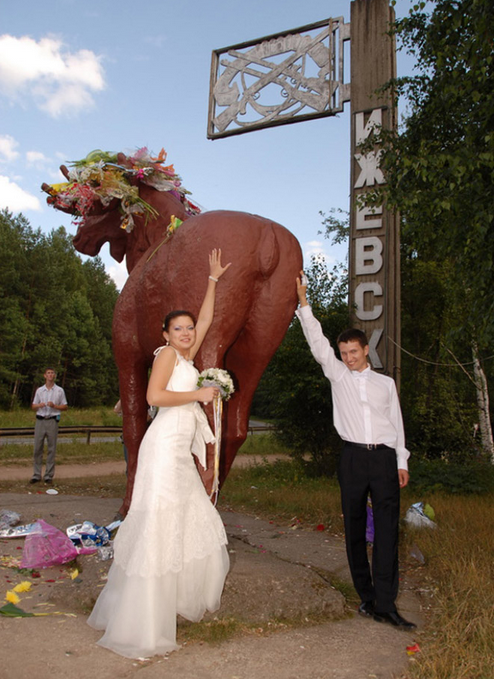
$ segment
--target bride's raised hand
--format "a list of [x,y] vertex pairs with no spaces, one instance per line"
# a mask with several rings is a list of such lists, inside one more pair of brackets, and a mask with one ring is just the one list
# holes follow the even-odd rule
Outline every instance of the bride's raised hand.
[[210,277],[214,279],[219,279],[231,265],[231,262],[222,267],[221,260],[221,249],[213,249],[209,256],[210,273]]

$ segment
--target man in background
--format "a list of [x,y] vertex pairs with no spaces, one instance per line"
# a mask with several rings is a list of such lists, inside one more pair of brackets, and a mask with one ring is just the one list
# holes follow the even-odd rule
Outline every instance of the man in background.
[[54,368],[47,368],[44,374],[45,384],[37,389],[31,407],[36,413],[35,435],[34,442],[34,462],[33,475],[30,481],[31,485],[41,481],[44,443],[46,437],[48,451],[44,476],[44,483],[49,485],[53,484],[56,450],[60,412],[67,410],[68,406],[64,390],[55,384],[56,374]]

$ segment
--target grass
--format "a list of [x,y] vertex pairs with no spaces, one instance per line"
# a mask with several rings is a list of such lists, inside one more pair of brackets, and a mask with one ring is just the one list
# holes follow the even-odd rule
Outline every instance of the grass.
[[[120,426],[122,422],[122,418],[113,412],[113,407],[107,406],[100,406],[96,408],[77,409],[69,407],[68,410],[63,412],[61,416],[61,425],[72,426],[82,425],[105,426]],[[35,415],[34,411],[29,408],[20,408],[13,410],[0,410],[0,428],[11,427],[34,427],[34,421]],[[280,452],[273,437],[270,444],[273,446],[272,453]],[[254,417],[258,421],[262,421],[269,425],[269,421]],[[248,440],[254,436],[249,435],[247,440],[244,445],[248,445]]]
[[414,679],[486,679],[494,677],[493,663],[494,657],[494,496],[454,496],[443,494],[435,494],[428,499],[435,510],[438,526],[437,530],[408,530],[406,537],[406,545],[409,549],[412,543],[418,546],[425,558],[425,565],[420,576],[421,588],[429,592],[431,599],[426,628],[417,635],[422,651],[411,668],[410,675]]
[[297,617],[286,619],[273,619],[261,622],[248,622],[234,618],[216,618],[193,623],[180,619],[177,631],[177,639],[179,643],[207,643],[213,645],[218,645],[234,637],[249,636],[264,637],[291,629],[298,629],[325,623],[328,621],[327,615],[304,614]]
[[220,504],[224,507],[285,522],[298,523],[309,526],[322,525],[332,532],[341,533],[343,529],[338,485],[335,479],[321,478],[308,478],[304,476],[302,468],[294,461],[278,460],[272,464],[266,461],[240,469],[232,469],[220,493]]
[[[97,408],[79,409],[70,408],[62,413],[60,425],[71,426],[81,425],[108,426],[112,425],[121,427],[122,419],[119,415],[115,414],[112,407],[102,407]],[[17,409],[10,411],[0,411],[0,428],[11,427],[34,427],[35,413],[30,409]]]
[[237,454],[256,455],[265,455],[288,454],[287,448],[278,442],[274,435],[270,433],[264,434],[265,433],[253,434],[249,433],[245,441],[239,450]]
[[[57,446],[56,460],[57,464],[90,464],[95,462],[118,461],[123,460],[123,449],[122,444],[118,441],[100,442],[92,443],[88,445],[84,442],[61,442],[60,436]],[[26,444],[2,444],[0,447],[0,466],[8,464],[31,464],[33,455],[33,449],[32,445]]]

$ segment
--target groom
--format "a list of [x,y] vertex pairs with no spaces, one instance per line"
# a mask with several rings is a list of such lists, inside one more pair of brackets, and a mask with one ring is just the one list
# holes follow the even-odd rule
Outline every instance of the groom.
[[[334,424],[344,443],[338,470],[344,520],[347,555],[354,586],[361,599],[359,613],[380,622],[385,622],[402,629],[413,630],[416,624],[407,621],[397,611],[395,602],[398,592],[398,531],[400,500],[400,489],[408,484],[407,461],[410,453],[406,449],[401,411],[395,384],[391,378],[372,371],[367,360],[369,349],[367,338],[361,330],[351,329],[340,334],[337,341],[342,361],[337,359],[334,351],[313,314],[306,297],[306,278],[301,271],[301,278],[297,278],[297,292],[301,308],[296,312],[313,355],[331,384]],[[372,576],[367,556],[366,537],[366,507],[369,492],[372,502],[375,532],[372,560]]]

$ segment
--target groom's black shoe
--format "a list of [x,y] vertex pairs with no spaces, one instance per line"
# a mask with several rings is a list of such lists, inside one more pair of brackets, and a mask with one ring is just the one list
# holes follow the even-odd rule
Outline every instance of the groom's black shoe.
[[406,620],[396,611],[394,612],[382,612],[384,613],[374,612],[373,619],[378,622],[385,622],[402,629],[408,630],[412,630],[416,628],[415,624]]
[[374,602],[372,601],[362,601],[358,608],[358,613],[363,616],[368,617],[373,617],[374,613],[375,613],[374,606]]

